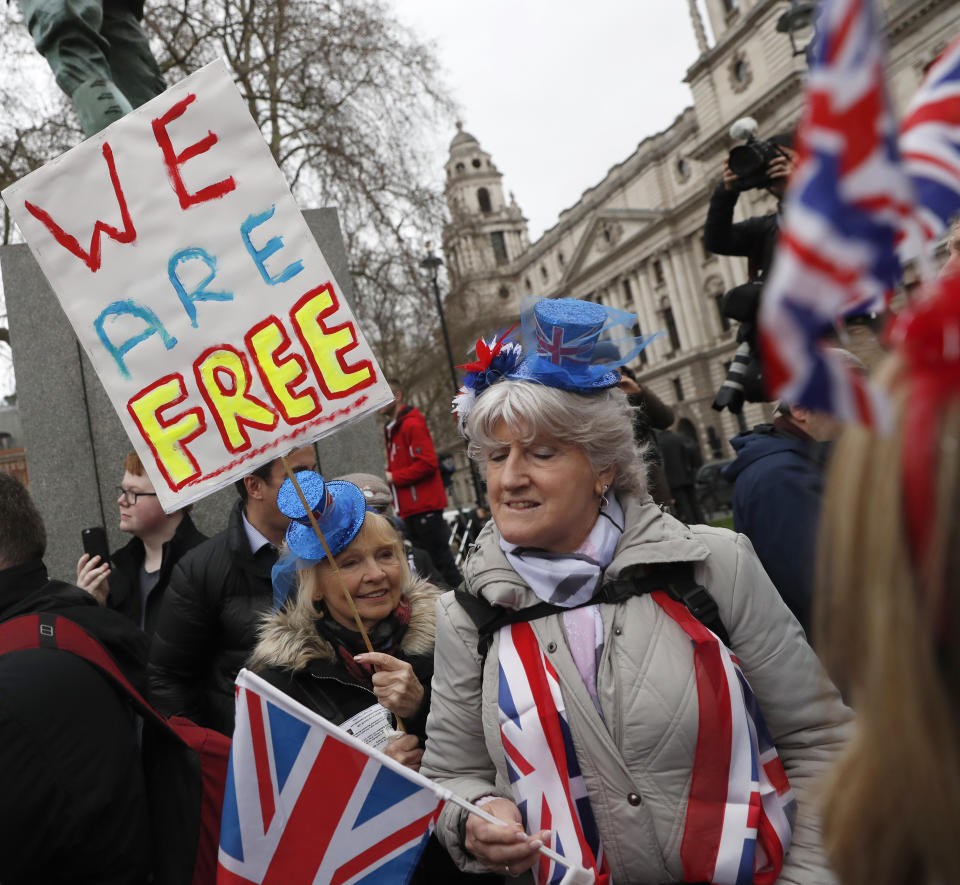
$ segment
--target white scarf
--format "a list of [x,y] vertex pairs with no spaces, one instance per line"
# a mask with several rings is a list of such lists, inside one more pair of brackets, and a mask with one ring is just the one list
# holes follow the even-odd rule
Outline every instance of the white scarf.
[[500,536],[500,545],[513,569],[542,601],[566,608],[581,605],[593,597],[597,590],[603,570],[612,562],[617,544],[623,532],[624,516],[616,496],[608,491],[606,506],[602,508],[588,537],[575,553],[557,554],[530,548],[517,547]]

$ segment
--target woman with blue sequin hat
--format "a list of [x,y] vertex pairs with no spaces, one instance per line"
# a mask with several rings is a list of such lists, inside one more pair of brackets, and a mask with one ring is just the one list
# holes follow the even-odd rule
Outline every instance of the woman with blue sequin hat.
[[685,525],[658,508],[647,493],[645,463],[635,444],[630,406],[619,386],[619,370],[650,340],[633,338],[634,315],[575,299],[541,299],[528,306],[521,320],[521,344],[508,335],[480,342],[454,406],[471,455],[485,470],[492,516],[463,563],[464,586],[438,601],[436,665],[423,773],[503,822],[497,825],[448,802],[438,820],[437,833],[462,870],[493,870],[531,885],[556,881],[562,871],[540,854],[547,844],[603,885],[661,885],[665,883],[804,883],[832,881],[821,848],[812,786],[846,739],[849,713],[745,539],[721,528]]
[[[263,627],[248,667],[274,686],[339,726],[358,715],[380,724],[368,731],[387,755],[417,771],[423,751],[433,669],[436,587],[411,575],[400,537],[388,519],[368,508],[362,491],[350,481],[326,480],[317,472],[299,471],[294,484],[288,477],[278,493],[277,507],[291,519],[286,535],[286,547],[273,571],[274,613]],[[459,882],[462,875],[435,839],[427,844],[412,883]],[[406,733],[397,735],[392,729],[401,720]]]

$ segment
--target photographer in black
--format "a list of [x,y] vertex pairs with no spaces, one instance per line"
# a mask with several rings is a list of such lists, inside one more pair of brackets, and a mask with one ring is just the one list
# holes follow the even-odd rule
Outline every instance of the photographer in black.
[[[779,229],[780,206],[795,160],[791,133],[778,134],[763,143],[755,138],[756,123],[748,119],[735,124],[730,133],[737,137],[747,136],[746,143],[733,149],[723,163],[723,178],[711,197],[704,229],[704,247],[714,254],[747,256],[749,281],[728,291],[724,296],[722,306],[724,315],[740,323],[737,339],[739,346],[726,378],[713,403],[713,408],[719,411],[726,407],[735,413],[740,413],[744,401],[756,402],[765,399],[756,340],[756,324],[761,292],[772,262]],[[740,192],[763,187],[778,199],[777,211],[734,223],[733,214]]]

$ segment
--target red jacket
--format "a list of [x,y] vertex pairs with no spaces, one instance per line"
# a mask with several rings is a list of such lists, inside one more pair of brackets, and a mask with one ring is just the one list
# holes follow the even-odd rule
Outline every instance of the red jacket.
[[389,472],[392,476],[395,509],[401,520],[416,514],[434,511],[441,511],[446,507],[447,499],[434,446],[423,415],[414,406],[404,405],[396,419],[384,428]]

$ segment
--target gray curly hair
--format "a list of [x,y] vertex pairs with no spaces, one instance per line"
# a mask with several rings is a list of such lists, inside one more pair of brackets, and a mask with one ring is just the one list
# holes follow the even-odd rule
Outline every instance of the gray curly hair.
[[632,420],[633,408],[628,404],[625,394],[616,387],[589,394],[574,393],[533,382],[504,380],[492,385],[477,400],[468,417],[465,428],[470,457],[483,464],[491,451],[502,444],[492,436],[494,428],[501,419],[525,443],[542,434],[546,434],[564,443],[578,446],[584,452],[596,474],[614,468],[613,490],[619,493],[645,494],[647,490],[645,454],[635,443]]

